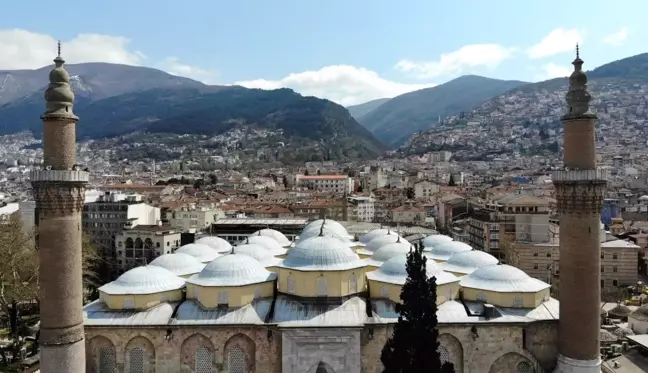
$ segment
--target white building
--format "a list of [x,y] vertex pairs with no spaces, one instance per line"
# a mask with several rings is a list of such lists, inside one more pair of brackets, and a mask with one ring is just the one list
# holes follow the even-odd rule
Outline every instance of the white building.
[[374,200],[372,197],[360,196],[352,196],[347,198],[348,202],[348,209],[347,214],[350,220],[353,220],[361,222],[373,222],[375,215],[375,211]]
[[415,184],[414,187],[415,198],[428,198],[439,192],[439,185],[433,182],[423,180],[425,181],[420,181]]
[[296,180],[296,185],[299,187],[304,187],[313,190],[329,192],[342,194],[347,193],[352,193],[354,188],[354,180],[348,176],[344,175],[315,175],[313,176],[299,174],[295,176]]
[[168,211],[166,214],[167,219],[172,227],[176,228],[184,232],[191,232],[193,233],[208,229],[216,220],[225,218],[225,214],[222,210],[211,207],[204,206],[200,207],[190,206]]

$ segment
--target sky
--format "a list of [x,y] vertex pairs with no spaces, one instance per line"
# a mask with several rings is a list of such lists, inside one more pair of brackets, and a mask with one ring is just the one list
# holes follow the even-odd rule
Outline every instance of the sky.
[[107,62],[151,67],[211,84],[239,84],[247,87],[269,89],[288,87],[302,94],[326,98],[344,105],[351,105],[438,85],[465,74],[475,74],[494,78],[536,81],[569,75],[577,41],[581,46],[581,55],[588,69],[616,60],[648,51],[639,40],[648,40],[644,17],[648,12],[648,0],[625,0],[617,6],[607,0],[533,1],[497,0],[466,0],[444,1],[416,0],[183,0],[113,0],[107,1],[67,0],[62,3],[42,0],[20,0],[3,3],[0,19],[0,70],[39,68],[50,64],[56,53],[56,41],[61,39],[63,56],[68,63]]

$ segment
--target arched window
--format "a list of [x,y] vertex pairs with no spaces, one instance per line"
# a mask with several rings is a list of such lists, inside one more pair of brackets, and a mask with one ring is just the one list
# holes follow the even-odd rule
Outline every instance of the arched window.
[[141,238],[136,238],[134,242],[134,248],[139,249],[143,248],[143,240],[142,242]]
[[385,286],[381,286],[380,291],[380,296],[386,298],[390,297],[389,296],[389,289]]
[[516,368],[516,372],[519,373],[533,373],[534,370],[533,369],[529,363],[525,362],[519,362]]
[[144,242],[144,247],[148,249],[153,248],[153,242],[150,238],[146,238]]
[[218,295],[218,304],[221,305],[227,306],[229,304],[228,293],[226,290],[222,290],[224,291],[220,291]]
[[358,289],[357,278],[355,274],[352,274],[349,279],[349,292],[350,294],[354,294],[358,292]]
[[328,295],[327,288],[327,281],[325,277],[318,277],[317,282],[317,296],[326,296]]
[[287,292],[290,294],[294,294],[295,292],[295,280],[293,275],[291,274],[289,274],[287,278]]
[[228,364],[229,372],[227,373],[247,373],[247,364],[245,354],[242,348],[236,345],[229,348],[227,356],[228,360]]
[[115,349],[110,346],[104,346],[100,348],[99,355],[99,370],[98,368],[99,373],[116,373],[116,356]]
[[196,351],[195,356],[195,365],[194,369],[195,373],[213,373],[213,365],[214,355],[212,351],[208,348],[200,346]]
[[144,350],[138,347],[136,347],[129,350],[129,373],[144,373]]
[[450,357],[449,351],[443,346],[439,346],[438,350],[437,350],[440,356],[440,360],[442,364],[447,362],[451,362]]
[[131,239],[130,237],[125,240],[125,248],[129,249],[134,247],[134,243],[132,237]]

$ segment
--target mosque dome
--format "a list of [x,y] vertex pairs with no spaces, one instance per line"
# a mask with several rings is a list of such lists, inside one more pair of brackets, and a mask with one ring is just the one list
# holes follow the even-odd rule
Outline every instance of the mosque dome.
[[437,245],[442,243],[454,241],[451,237],[443,235],[437,234],[433,235],[431,235],[426,237],[423,241],[423,246],[429,250],[433,248]]
[[239,286],[250,285],[263,282],[271,281],[276,278],[276,274],[267,270],[259,261],[248,255],[240,254],[236,254],[225,255],[217,258],[205,266],[201,272],[188,279],[187,282],[195,285],[204,286]]
[[193,243],[206,245],[214,249],[219,253],[226,253],[231,251],[232,245],[227,241],[219,237],[215,236],[208,236],[198,239]]
[[320,226],[312,226],[303,230],[299,236],[299,240],[302,241],[315,237],[319,236],[321,234],[325,236],[335,238],[343,242],[350,243],[351,241],[348,233],[345,228],[341,226],[331,225],[324,223],[324,225],[320,224]]
[[[382,266],[375,271],[368,272],[366,276],[370,280],[393,284],[403,285],[408,277],[406,268],[407,262],[407,254],[402,254],[393,257],[385,262],[384,262]],[[438,264],[434,263],[432,260],[428,260],[426,264],[426,270],[428,277],[435,277],[437,285],[441,285],[459,281],[459,279],[454,275],[450,273],[442,271]]]
[[647,304],[638,308],[629,315],[628,317],[639,321],[648,321],[648,304]]
[[472,250],[470,251],[465,251],[452,254],[448,260],[440,266],[445,271],[462,274],[469,274],[479,268],[491,265],[495,265],[499,263],[499,260],[490,254],[477,250]]
[[639,197],[639,201],[648,201],[648,195],[641,195],[643,196]]
[[300,271],[341,270],[347,270],[364,267],[366,265],[353,250],[348,245],[336,238],[325,236],[316,236],[299,242],[293,249],[289,250],[287,256],[278,267],[302,270]]
[[149,265],[163,268],[178,276],[185,276],[198,273],[206,266],[200,260],[188,254],[177,252],[175,253],[162,255],[153,260]]
[[446,261],[453,255],[460,252],[471,251],[472,247],[468,244],[456,241],[450,241],[437,244],[428,251],[425,252],[424,255],[431,259],[439,261]]
[[304,227],[302,231],[306,231],[315,227],[319,229],[323,224],[328,228],[332,228],[335,230],[333,231],[344,232],[348,237],[348,233],[345,227],[340,223],[334,220],[328,219],[319,219],[309,223]]
[[368,232],[361,236],[359,240],[360,243],[365,244],[369,243],[372,239],[383,236],[390,235],[398,235],[398,234],[390,229],[380,228],[379,229],[375,229]]
[[174,274],[166,269],[156,266],[143,266],[136,267],[124,273],[115,280],[99,288],[100,292],[110,295],[127,295],[152,294],[178,290],[185,286],[185,280]]
[[460,285],[462,287],[495,292],[523,293],[530,292],[538,292],[547,289],[550,285],[529,276],[524,272],[517,268],[507,265],[492,265],[483,267],[477,269],[470,274],[461,278]]
[[269,229],[263,229],[255,232],[250,236],[262,236],[269,237],[275,240],[279,245],[283,247],[287,247],[291,245],[291,241],[282,233],[276,230],[267,228]]
[[253,244],[258,245],[262,247],[268,251],[272,255],[283,255],[288,251],[280,245],[277,241],[267,236],[260,235],[248,236],[244,242],[244,243],[248,244]]
[[260,262],[264,267],[274,266],[281,262],[281,259],[274,257],[269,250],[258,244],[250,243],[239,245],[233,248],[234,254],[230,255],[235,255],[237,254],[250,256]]
[[403,255],[407,255],[410,251],[412,247],[409,243],[399,242],[395,242],[384,245],[374,252],[372,256],[363,260],[368,265],[376,267],[380,267],[382,264],[395,256]]
[[386,235],[384,236],[376,237],[369,242],[365,245],[364,250],[372,253],[377,251],[381,247],[385,245],[398,242],[407,244],[412,245],[408,241],[401,237],[397,235]]
[[211,262],[213,260],[221,256],[217,251],[208,245],[196,243],[193,243],[182,246],[175,251],[177,253],[182,253],[190,255],[194,257],[203,263]]

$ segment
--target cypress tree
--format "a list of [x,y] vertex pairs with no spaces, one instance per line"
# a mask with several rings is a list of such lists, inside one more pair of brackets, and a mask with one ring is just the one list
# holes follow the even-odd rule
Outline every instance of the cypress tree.
[[439,351],[438,332],[437,326],[436,283],[436,277],[428,278],[426,270],[426,258],[423,254],[423,245],[419,243],[418,247],[413,247],[407,257],[407,271],[408,277],[402,289],[400,297],[401,303],[396,304],[396,310],[400,315],[392,336],[386,343],[382,351],[381,358],[384,368],[383,373],[454,373],[454,367],[450,362],[442,363]]

